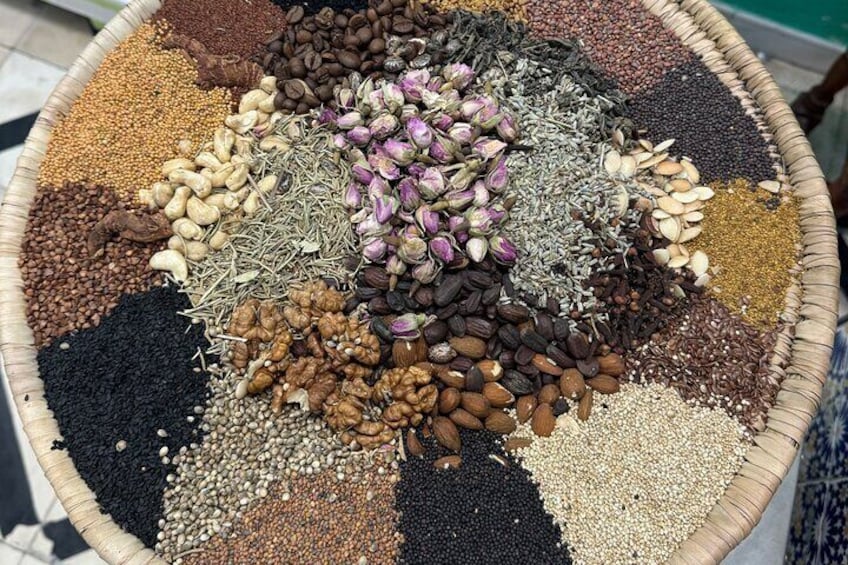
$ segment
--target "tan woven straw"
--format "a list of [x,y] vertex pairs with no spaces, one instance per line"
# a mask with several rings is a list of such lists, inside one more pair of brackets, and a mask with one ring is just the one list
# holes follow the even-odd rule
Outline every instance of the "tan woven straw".
[[[785,166],[784,180],[790,183],[799,199],[803,252],[799,283],[788,292],[784,317],[790,327],[778,339],[772,362],[772,376],[783,381],[774,407],[769,411],[766,430],[758,434],[741,470],[705,522],[673,555],[671,563],[717,563],[751,531],[792,463],[810,421],[816,411],[829,362],[837,312],[839,264],[837,256],[835,224],[823,176],[809,144],[771,77],[732,26],[705,0],[641,0],[645,8],[657,16],[716,73],[747,108],[755,108],[766,137]],[[111,563],[130,564],[164,563],[152,551],[101,512],[94,495],[77,472],[67,451],[50,449],[60,434],[58,426],[44,399],[43,384],[38,374],[33,335],[27,324],[22,278],[17,263],[30,207],[35,197],[37,173],[54,124],[65,115],[107,53],[159,8],[159,0],[134,0],[105,27],[82,53],[47,102],[29,136],[0,211],[0,346],[13,395],[28,438],[38,459],[74,526],[103,559]]]

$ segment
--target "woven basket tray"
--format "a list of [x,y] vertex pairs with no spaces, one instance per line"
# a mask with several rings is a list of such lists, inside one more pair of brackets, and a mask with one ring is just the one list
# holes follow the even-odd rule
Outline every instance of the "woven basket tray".
[[[761,109],[763,120],[785,164],[786,177],[799,201],[803,252],[800,282],[789,291],[785,315],[794,326],[794,336],[779,336],[771,366],[782,383],[765,430],[757,434],[742,467],[701,528],[682,544],[672,558],[671,563],[717,563],[753,529],[792,463],[810,421],[816,411],[828,366],[835,327],[839,269],[834,220],[823,176],[809,144],[772,78],[731,25],[706,0],[641,0],[644,8],[657,16],[743,101],[752,101]],[[38,459],[75,528],[108,563],[164,563],[135,537],[123,531],[108,515],[102,514],[94,494],[80,477],[67,451],[50,449],[61,432],[44,398],[43,383],[39,377],[33,335],[27,324],[22,278],[17,263],[29,212],[36,193],[36,178],[54,125],[66,113],[107,54],[160,7],[159,0],[134,0],[88,45],[49,98],[27,140],[0,212],[0,347],[13,394],[25,430]]]

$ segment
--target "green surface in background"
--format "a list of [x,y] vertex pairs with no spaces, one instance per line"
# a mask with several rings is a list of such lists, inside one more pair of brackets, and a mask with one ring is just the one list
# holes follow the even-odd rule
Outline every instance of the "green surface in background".
[[798,30],[814,35],[823,39],[848,46],[848,0],[723,0],[723,3]]

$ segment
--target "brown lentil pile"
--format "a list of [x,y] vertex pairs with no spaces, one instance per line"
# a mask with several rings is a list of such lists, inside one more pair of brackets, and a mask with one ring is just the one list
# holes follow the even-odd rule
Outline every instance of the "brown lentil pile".
[[184,563],[202,565],[239,563],[336,564],[394,564],[401,539],[396,530],[397,514],[394,508],[394,483],[398,480],[395,475],[385,476],[370,472],[343,482],[337,481],[331,473],[324,473],[315,477],[300,477],[291,481],[288,491],[278,487],[270,493],[268,501],[245,514],[229,540],[214,538],[202,548],[202,552],[187,556]]
[[61,187],[64,182],[92,182],[130,196],[160,179],[162,162],[177,156],[177,142],[185,138],[197,145],[209,138],[216,127],[222,124],[230,109],[230,93],[224,89],[200,90],[194,83],[198,75],[192,64],[176,51],[163,51],[157,44],[155,27],[145,23],[107,56],[66,117],[54,128],[40,172],[39,184]]
[[531,30],[537,34],[546,38],[577,37],[583,41],[590,58],[617,81],[621,90],[629,94],[640,92],[660,82],[667,71],[686,62],[692,56],[671,31],[665,28],[660,20],[648,12],[639,0],[571,0],[567,2],[540,0],[526,0],[526,10]]
[[655,335],[650,342],[628,356],[628,378],[635,382],[656,382],[676,389],[683,399],[713,408],[720,408],[737,419],[750,430],[761,430],[765,425],[766,412],[771,407],[780,385],[769,373],[769,360],[775,340],[775,332],[762,334],[713,298],[693,296],[691,307],[683,316],[672,321],[669,327]]
[[430,5],[439,11],[444,12],[455,10],[462,10],[479,13],[499,11],[505,13],[512,19],[524,22],[527,22],[527,0],[422,0],[426,3]]
[[532,438],[531,445],[516,452],[537,484],[546,509],[560,526],[574,561],[587,564],[632,563],[662,563],[704,520],[739,468],[748,447],[737,422],[720,411],[686,405],[674,391],[660,385],[625,385],[619,394],[608,396],[593,409],[591,418],[582,422],[573,416],[574,410],[559,417],[551,437],[535,437],[525,424],[512,437]]
[[741,314],[745,320],[761,328],[773,328],[784,306],[786,292],[792,280],[792,271],[798,260],[799,222],[797,206],[790,196],[780,197],[758,188],[742,178],[728,184],[712,183],[715,196],[707,202],[704,212],[703,233],[689,244],[690,251],[702,250],[707,254],[715,274],[708,286],[712,294],[733,312]]
[[121,295],[141,292],[159,285],[158,276],[148,267],[148,257],[165,246],[162,242],[148,244],[132,242],[122,239],[107,243],[101,256],[92,258],[87,247],[87,237],[99,220],[111,211],[131,208],[113,192],[96,185],[69,184],[60,189],[42,188],[37,195],[31,211],[19,260],[27,303],[28,324],[33,330],[36,347],[46,345],[60,335],[97,326],[103,317],[116,307]]
[[187,36],[200,41],[210,53],[218,55],[234,55],[246,59],[263,52],[265,42],[272,33],[285,28],[286,22],[283,11],[269,0],[241,0],[229,3],[226,9],[222,9],[220,2],[213,0],[165,0],[155,16],[157,20],[166,20],[174,33]]

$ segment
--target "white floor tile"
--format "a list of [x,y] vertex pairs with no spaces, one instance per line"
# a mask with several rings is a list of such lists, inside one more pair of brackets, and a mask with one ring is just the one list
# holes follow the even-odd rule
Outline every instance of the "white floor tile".
[[106,565],[105,561],[100,558],[94,550],[88,550],[59,562],[63,565]]
[[0,541],[0,564],[7,565],[15,565],[20,561],[24,554],[18,549],[4,543],[5,542]]
[[10,54],[0,68],[0,92],[2,96],[3,103],[0,107],[0,123],[24,116],[40,109],[57,83],[63,76],[65,71],[58,67],[22,53],[15,51]]
[[39,529],[33,538],[27,551],[30,554],[48,562],[51,560],[52,549],[54,544],[52,540],[45,535],[42,529]]
[[[86,19],[70,12],[48,5],[29,29],[26,34],[18,43],[16,49],[44,60],[63,68],[69,68],[83,49],[91,40],[93,36],[88,23]],[[60,50],[55,47],[61,45]]]
[[0,46],[0,67],[10,53],[10,49],[6,47]]
[[50,560],[48,559],[44,560],[30,554],[26,554],[23,559],[19,563],[19,565],[50,565]]
[[22,150],[23,145],[19,145],[0,152],[0,190],[1,190],[8,186],[14,173],[17,160]]
[[28,549],[37,531],[41,529],[41,524],[29,525],[25,525],[17,524],[9,534],[4,537],[3,542],[11,546],[24,551]]
[[35,20],[36,15],[40,13],[43,9],[43,4],[30,0],[0,0],[0,45],[7,47],[15,47],[17,43],[24,35]]
[[50,523],[60,521],[66,518],[67,515],[63,507],[59,501],[55,496],[54,499],[50,507],[44,520],[44,523]]

